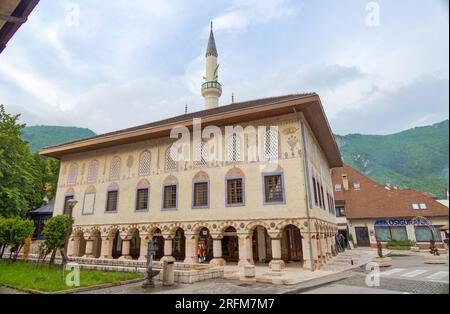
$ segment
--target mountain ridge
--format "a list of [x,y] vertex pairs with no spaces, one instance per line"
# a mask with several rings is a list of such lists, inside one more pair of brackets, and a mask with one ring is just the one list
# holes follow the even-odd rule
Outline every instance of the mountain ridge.
[[[448,187],[449,171],[449,119],[429,126],[418,127],[387,135],[368,135],[359,133],[344,135],[335,135],[336,141],[339,147],[344,162],[362,172],[381,184],[391,184],[403,188],[412,188],[422,192],[431,192],[440,197],[444,197],[444,189]],[[85,128],[38,125],[25,128],[22,133],[23,139],[29,142],[31,149],[35,152],[42,148],[97,135],[92,130]]]

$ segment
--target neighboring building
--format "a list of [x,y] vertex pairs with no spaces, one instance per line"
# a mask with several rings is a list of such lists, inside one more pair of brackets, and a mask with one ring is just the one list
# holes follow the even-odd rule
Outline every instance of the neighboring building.
[[55,203],[55,199],[54,198],[39,208],[29,212],[27,216],[33,220],[35,225],[35,230],[33,236],[33,240],[42,240],[43,238],[42,231],[44,227],[45,222],[53,216],[54,207]]
[[0,53],[5,49],[6,45],[20,27],[26,22],[29,15],[37,4],[38,4],[39,0],[1,0],[0,3]]
[[[65,214],[67,201],[74,197],[78,202],[73,213],[75,220],[74,232],[70,242],[69,255],[74,256],[131,259],[145,259],[149,239],[156,240],[156,258],[176,260],[188,263],[197,262],[199,253],[204,253],[206,260],[220,266],[227,262],[237,262],[241,265],[259,262],[271,262],[271,267],[283,267],[284,262],[301,262],[304,268],[310,269],[327,261],[335,252],[335,236],[337,229],[332,193],[331,168],[342,166],[340,154],[317,94],[300,94],[242,102],[219,107],[219,98],[223,89],[218,81],[217,52],[212,29],[206,55],[206,81],[202,87],[206,110],[103,135],[43,149],[41,155],[60,159],[61,163],[54,215]],[[192,143],[192,136],[189,143],[193,154],[197,154],[195,161],[176,161],[181,148],[173,149],[175,140],[168,136],[176,125],[195,130],[194,118],[201,118],[203,127],[216,125],[224,133],[225,126],[262,127],[259,133],[235,131],[214,147],[214,138]],[[253,139],[259,144],[261,158],[257,159]],[[206,158],[213,148],[218,160]]]
[[439,200],[437,201],[442,204],[448,208],[449,208],[449,190],[447,187],[444,191],[445,199]]
[[333,169],[332,174],[334,189],[336,212],[338,218],[339,230],[346,238],[351,234],[356,244],[361,247],[376,247],[378,241],[385,243],[391,238],[399,240],[411,240],[417,242],[417,246],[428,249],[431,238],[431,230],[422,224],[418,224],[419,217],[426,217],[434,227],[436,239],[440,247],[444,246],[445,234],[440,230],[443,226],[448,225],[449,217],[449,210],[439,202],[421,193],[408,189],[398,189],[381,185],[366,176],[348,165],[341,168]]

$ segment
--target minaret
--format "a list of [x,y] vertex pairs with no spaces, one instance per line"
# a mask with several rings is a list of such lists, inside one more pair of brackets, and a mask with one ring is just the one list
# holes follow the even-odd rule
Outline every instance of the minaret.
[[203,78],[207,81],[202,84],[202,95],[205,99],[205,109],[210,109],[215,108],[219,106],[219,99],[222,94],[222,87],[218,80],[218,55],[213,32],[213,24],[211,21],[211,30],[206,53],[206,76]]

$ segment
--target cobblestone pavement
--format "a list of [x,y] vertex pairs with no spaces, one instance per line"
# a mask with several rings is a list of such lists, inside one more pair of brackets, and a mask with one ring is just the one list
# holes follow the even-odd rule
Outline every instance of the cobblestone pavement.
[[[154,289],[146,290],[141,289],[141,283],[137,283],[85,292],[87,294],[184,294],[188,295],[203,294],[265,294],[386,294],[395,293],[400,294],[404,293],[419,294],[449,294],[448,265],[424,265],[422,256],[409,256],[407,257],[394,257],[394,263],[393,267],[381,270],[380,286],[373,288],[366,286],[366,277],[367,273],[364,267],[354,270],[344,272],[300,284],[290,286],[241,282],[237,280],[228,280],[220,279],[201,282],[194,284],[177,284],[171,287],[163,287],[159,281]],[[0,293],[14,293],[14,290],[0,287]]]
[[374,294],[383,293],[400,293],[417,294],[449,294],[449,270],[448,265],[428,265],[423,263],[423,257],[419,256],[400,256],[393,258],[393,266],[386,269],[381,270],[380,282],[379,286],[371,288],[367,286],[366,281],[367,271],[363,268],[354,271],[346,278],[325,286],[320,287],[307,290],[298,290],[293,293],[323,294],[337,294],[348,293],[359,294],[370,293]]

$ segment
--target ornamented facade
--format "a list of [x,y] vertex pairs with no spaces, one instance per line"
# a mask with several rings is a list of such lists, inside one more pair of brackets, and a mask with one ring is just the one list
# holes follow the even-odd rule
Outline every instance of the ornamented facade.
[[[273,269],[283,269],[285,262],[297,262],[307,270],[325,263],[336,253],[335,238],[337,230],[330,168],[342,166],[338,149],[324,113],[319,97],[315,94],[302,94],[256,100],[219,107],[215,105],[221,94],[217,92],[217,52],[212,30],[207,52],[207,71],[206,82],[202,87],[206,110],[70,143],[44,149],[40,155],[61,159],[61,166],[54,215],[64,214],[67,210],[67,201],[74,197],[78,202],[73,212],[75,223],[69,246],[69,255],[83,257],[133,259],[146,259],[148,240],[153,240],[156,247],[155,257],[159,259],[183,261],[187,263],[207,262],[217,265],[236,262],[240,265],[268,262]],[[171,129],[181,126],[193,130],[195,123],[194,119],[201,119],[203,134],[208,134],[208,127],[215,126],[225,135],[227,126],[242,126],[240,130],[213,146],[214,138],[206,136],[200,144],[191,142],[192,152],[197,151],[201,158],[195,161],[177,161],[173,147],[176,140],[169,137]],[[262,153],[258,159],[253,143],[255,138]],[[203,158],[204,154],[215,154],[221,157],[214,160]],[[247,132],[252,127],[263,129],[257,133]]]

